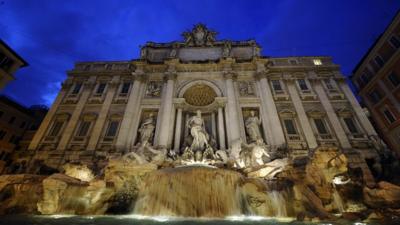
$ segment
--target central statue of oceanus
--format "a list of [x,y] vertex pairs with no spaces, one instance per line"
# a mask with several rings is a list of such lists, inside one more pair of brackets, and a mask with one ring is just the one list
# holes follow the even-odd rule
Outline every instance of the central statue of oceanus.
[[190,132],[190,136],[192,137],[192,141],[189,147],[186,147],[182,156],[186,159],[193,159],[193,158],[197,161],[201,161],[204,159],[210,159],[214,158],[214,153],[212,148],[209,144],[209,136],[206,130],[205,131],[204,121],[201,115],[201,111],[197,110],[195,115],[189,118],[186,125]]

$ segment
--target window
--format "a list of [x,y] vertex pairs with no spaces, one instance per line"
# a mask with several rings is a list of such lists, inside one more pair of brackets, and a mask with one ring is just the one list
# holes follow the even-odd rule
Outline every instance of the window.
[[396,49],[400,47],[400,40],[398,36],[393,35],[389,40],[389,41]]
[[12,116],[8,122],[10,124],[14,123],[14,122],[16,118],[14,115],[13,118]]
[[328,131],[323,120],[324,119],[314,119],[314,122],[316,127],[319,134],[328,134]]
[[322,63],[320,59],[313,59],[314,66],[315,65],[322,65]]
[[23,121],[20,126],[20,128],[24,128],[26,124],[26,121]]
[[122,86],[121,91],[120,93],[123,94],[127,94],[129,91],[131,84],[130,82],[124,82]]
[[382,94],[376,89],[373,90],[373,91],[369,93],[369,97],[370,101],[374,104],[378,103],[382,98]]
[[308,87],[306,81],[303,79],[299,79],[298,82],[298,84],[301,90],[303,91],[308,90]]
[[79,127],[77,134],[77,136],[82,137],[86,136],[88,132],[90,125],[91,124],[90,121],[82,121]]
[[106,83],[100,83],[97,88],[96,93],[97,94],[103,94],[104,91],[106,87]]
[[292,119],[285,119],[284,122],[285,127],[287,132],[287,134],[292,135],[296,135],[297,133],[294,122]]
[[108,128],[105,135],[107,137],[114,137],[116,135],[119,124],[119,121],[110,121]]
[[353,134],[358,134],[359,132],[356,125],[355,124],[353,119],[349,117],[348,118],[344,118],[344,121],[349,131]]
[[0,133],[0,140],[3,140],[5,136],[7,133],[6,131],[1,130]]
[[78,94],[79,93],[82,86],[82,83],[76,83],[74,86],[74,87],[71,94]]
[[396,120],[396,119],[392,112],[387,108],[386,107],[383,111],[385,117],[390,124],[395,122]]
[[274,80],[270,81],[272,82],[273,89],[276,91],[282,91],[282,89],[281,84],[279,80]]
[[2,117],[4,113],[3,111],[0,111],[0,117]]
[[297,60],[289,60],[289,63],[292,65],[297,65],[297,63],[298,65]]
[[374,59],[375,63],[378,65],[380,66],[378,67],[383,67],[384,63],[385,63],[381,56],[377,55]]
[[396,87],[400,84],[400,79],[396,73],[394,72],[392,72],[392,73],[388,75],[388,79],[392,84],[395,88]]
[[58,136],[61,129],[63,125],[63,122],[61,121],[55,121],[53,124],[53,125],[49,133],[49,136],[54,136],[52,137]]
[[335,90],[336,89],[331,79],[325,79],[324,82],[328,90]]

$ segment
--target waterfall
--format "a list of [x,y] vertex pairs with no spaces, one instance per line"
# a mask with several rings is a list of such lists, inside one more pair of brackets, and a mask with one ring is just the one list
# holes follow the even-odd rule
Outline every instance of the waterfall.
[[223,217],[237,215],[241,215],[241,200],[239,188],[240,183],[243,178],[239,173],[228,170],[194,166],[185,167],[162,169],[150,174],[146,177],[140,189],[138,198],[135,204],[133,213],[137,214],[153,216],[172,216],[195,217]]
[[286,204],[286,200],[284,196],[284,193],[274,190],[269,192],[268,191],[268,196],[270,199],[272,204],[271,206],[274,211],[274,216],[279,217],[286,217],[288,216]]
[[332,186],[334,186],[333,191],[333,195],[332,193],[334,203],[339,211],[341,213],[345,211],[345,206],[343,201],[340,195],[337,190],[335,185]]

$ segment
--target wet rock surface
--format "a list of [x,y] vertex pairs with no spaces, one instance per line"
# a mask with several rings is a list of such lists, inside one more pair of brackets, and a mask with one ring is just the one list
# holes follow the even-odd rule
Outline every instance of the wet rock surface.
[[0,175],[0,214],[22,213],[51,215],[56,214],[91,215],[116,214],[138,214],[152,216],[210,217],[215,218],[242,215],[254,215],[268,217],[292,217],[302,221],[333,220],[340,219],[334,214],[341,214],[341,219],[355,221],[380,221],[397,218],[400,201],[400,187],[388,182],[379,182],[373,187],[368,187],[362,183],[362,179],[355,179],[347,165],[348,159],[344,154],[334,149],[327,148],[315,151],[312,157],[297,160],[289,159],[274,159],[264,164],[249,168],[235,168],[219,162],[215,167],[204,164],[182,165],[178,161],[146,162],[138,162],[136,158],[128,160],[125,157],[110,159],[100,173],[93,173],[87,166],[73,164],[64,166],[64,173],[55,173],[51,175]]

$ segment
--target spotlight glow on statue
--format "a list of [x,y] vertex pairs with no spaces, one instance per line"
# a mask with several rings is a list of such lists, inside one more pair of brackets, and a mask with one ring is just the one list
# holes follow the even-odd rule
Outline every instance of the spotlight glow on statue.
[[204,151],[208,146],[208,142],[209,136],[206,131],[204,127],[204,121],[201,116],[201,111],[197,109],[195,117],[194,115],[188,120],[187,125],[190,129],[190,133],[193,138],[193,139],[192,143],[190,147],[192,151]]

